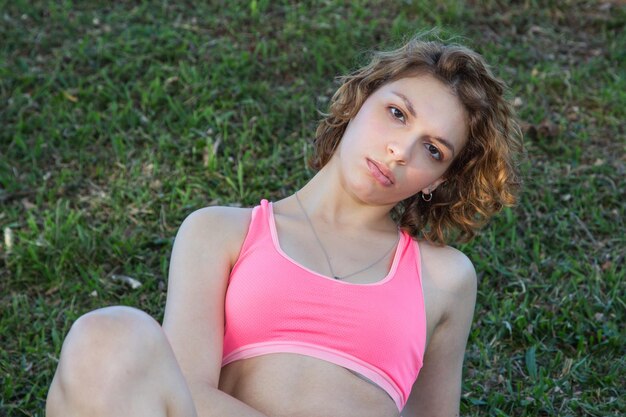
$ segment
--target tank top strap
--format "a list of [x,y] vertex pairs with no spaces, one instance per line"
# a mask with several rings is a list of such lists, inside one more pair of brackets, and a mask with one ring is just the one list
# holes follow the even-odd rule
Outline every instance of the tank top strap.
[[422,258],[418,240],[414,239],[407,233],[407,235],[413,248],[413,251],[414,261],[417,267],[418,276],[420,281],[420,286],[422,286]]
[[262,199],[258,206],[254,207],[251,222],[251,226],[254,226],[256,228],[263,228],[259,232],[263,231],[264,232],[269,231],[270,227],[270,223],[272,212],[272,207],[270,202],[266,199]]
[[401,230],[403,237],[403,245],[401,255],[401,261],[403,268],[409,268],[405,270],[413,271],[411,273],[407,274],[405,278],[413,282],[417,281],[420,291],[422,291],[422,260],[418,241],[413,238],[408,232]]
[[245,257],[252,247],[262,241],[262,236],[270,236],[270,228],[269,224],[270,216],[270,206],[268,200],[264,199],[260,203],[252,209],[251,217],[246,236],[240,250],[239,258],[233,267],[233,272],[242,259]]

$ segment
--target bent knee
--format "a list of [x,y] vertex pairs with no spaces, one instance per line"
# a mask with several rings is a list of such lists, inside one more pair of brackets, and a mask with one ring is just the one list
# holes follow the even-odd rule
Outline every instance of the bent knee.
[[113,330],[117,332],[127,330],[135,331],[155,326],[160,329],[160,325],[149,315],[141,310],[132,307],[122,306],[113,306],[98,309],[87,313],[77,319],[69,331],[89,331],[94,328],[100,331],[104,331]]
[[[148,344],[163,337],[161,328],[157,322],[147,314],[134,308],[120,306],[104,308],[90,312],[80,317],[72,326],[64,343],[63,350],[68,350],[73,353],[106,355],[108,349],[125,347],[124,351],[132,350],[138,344],[143,345]],[[123,352],[115,352],[119,354]]]
[[140,415],[164,415],[165,408],[173,407],[173,392],[183,392],[175,398],[179,403],[191,405],[193,411],[193,403],[181,375],[176,372],[176,362],[166,337],[159,324],[151,317],[142,311],[126,307],[110,307],[91,312],[79,318],[73,325],[64,342],[58,367],[48,394],[47,409],[51,416],[72,415],[128,415],[124,412],[115,413],[114,410],[141,410]]
[[144,366],[154,359],[154,355],[158,355],[167,341],[158,323],[146,313],[130,307],[107,307],[83,315],[73,324],[64,342],[57,372],[61,383],[71,385],[89,383],[105,383],[107,379],[114,378],[121,373],[127,373],[134,368]]

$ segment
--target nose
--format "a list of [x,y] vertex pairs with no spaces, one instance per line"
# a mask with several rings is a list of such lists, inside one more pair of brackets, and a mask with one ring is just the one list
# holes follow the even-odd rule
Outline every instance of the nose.
[[407,143],[402,143],[394,141],[387,144],[387,151],[399,165],[405,165],[410,158],[411,150],[411,144]]

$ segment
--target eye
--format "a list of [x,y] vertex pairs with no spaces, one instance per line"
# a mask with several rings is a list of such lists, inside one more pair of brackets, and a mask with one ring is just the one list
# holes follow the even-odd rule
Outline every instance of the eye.
[[396,107],[390,106],[389,110],[393,118],[397,119],[403,123],[406,121],[404,113]]
[[435,145],[428,143],[424,145],[426,146],[425,147],[431,156],[431,157],[437,161],[441,161],[443,159],[443,155]]

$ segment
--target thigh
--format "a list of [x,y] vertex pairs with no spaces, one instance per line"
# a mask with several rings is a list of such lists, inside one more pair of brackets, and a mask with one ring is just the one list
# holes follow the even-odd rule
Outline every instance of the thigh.
[[49,415],[117,415],[195,416],[195,408],[187,384],[166,336],[161,327],[152,317],[137,309],[126,307],[107,307],[84,315],[74,323],[63,345],[59,365],[49,392],[47,408]]

